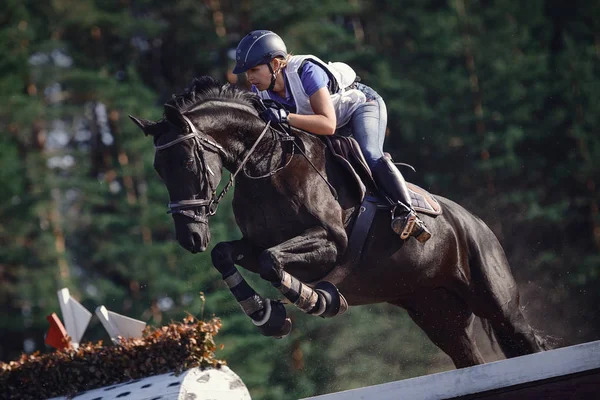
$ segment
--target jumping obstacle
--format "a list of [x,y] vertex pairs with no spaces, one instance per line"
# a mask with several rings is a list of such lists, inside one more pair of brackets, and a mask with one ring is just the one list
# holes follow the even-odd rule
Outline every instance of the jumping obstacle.
[[450,371],[367,387],[307,398],[303,400],[396,400],[400,399],[423,400],[446,399],[484,399],[488,400],[523,399],[570,399],[585,400],[598,399],[600,391],[600,341],[582,344],[457,370]]
[[[174,372],[150,376],[78,393],[72,396],[54,397],[48,400],[66,400],[75,398],[79,400],[115,400],[119,399],[140,400],[185,400],[189,399],[200,400],[250,400],[251,398],[247,388],[239,376],[226,366],[215,368],[191,368],[176,376]],[[64,325],[55,313],[47,317],[50,325],[45,342],[55,348],[61,349],[71,346],[76,350],[93,314],[71,296],[67,287],[57,291],[62,314],[65,321]],[[98,306],[95,313],[115,345],[119,345],[124,338],[141,338],[146,324],[141,321],[108,310],[103,306]]]
[[[148,400],[152,399],[171,400],[183,400],[187,399],[202,400],[251,400],[250,394],[240,378],[226,366],[217,369],[211,368],[206,369],[192,368],[177,376],[173,373],[158,375],[83,392],[71,397],[78,400],[119,400],[123,399],[134,400]],[[48,400],[66,400],[70,397],[57,397]]]

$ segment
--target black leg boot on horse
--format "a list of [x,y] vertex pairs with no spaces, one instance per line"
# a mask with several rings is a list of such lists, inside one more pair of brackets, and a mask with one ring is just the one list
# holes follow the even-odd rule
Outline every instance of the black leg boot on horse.
[[261,296],[251,287],[237,270],[234,264],[234,258],[240,260],[244,258],[244,254],[239,251],[238,247],[244,247],[244,240],[218,243],[214,248],[211,253],[212,262],[215,267],[222,275],[223,279],[238,302],[245,314],[249,316],[263,335],[279,338],[286,336],[290,333],[292,326],[291,320],[287,316],[284,306],[279,302]]
[[345,298],[332,283],[322,281],[311,287],[286,271],[284,266],[291,265],[304,265],[308,267],[316,265],[324,265],[334,263],[337,256],[337,250],[335,244],[329,240],[328,231],[321,227],[312,227],[301,234],[278,245],[264,251],[258,258],[260,266],[259,272],[262,278],[270,282],[276,288],[293,304],[302,311],[308,314],[328,318],[343,314],[348,308],[348,304]]
[[392,216],[391,227],[396,234],[400,235],[401,239],[405,240],[412,236],[420,242],[425,242],[431,237],[431,233],[427,228],[424,223],[417,215],[411,204],[410,195],[404,179],[400,172],[390,159],[386,157],[381,157],[375,164],[372,169],[373,174],[376,182],[383,191],[393,202],[398,204],[392,210]]

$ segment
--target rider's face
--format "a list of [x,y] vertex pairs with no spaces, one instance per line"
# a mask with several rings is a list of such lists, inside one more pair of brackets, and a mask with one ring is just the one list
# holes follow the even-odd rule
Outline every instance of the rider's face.
[[247,78],[250,83],[255,86],[259,90],[266,90],[269,86],[271,82],[271,74],[267,65],[263,64],[264,65],[259,65],[249,69],[246,73]]

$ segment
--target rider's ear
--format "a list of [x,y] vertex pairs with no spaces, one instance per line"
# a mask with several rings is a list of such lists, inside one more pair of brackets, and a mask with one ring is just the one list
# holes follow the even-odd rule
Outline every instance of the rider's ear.
[[158,132],[159,134],[159,124],[156,122],[151,121],[135,117],[131,115],[129,115],[129,117],[144,133],[147,137],[148,135],[155,136]]
[[281,64],[279,59],[277,58],[273,58],[271,61],[272,70],[276,72],[279,71]]

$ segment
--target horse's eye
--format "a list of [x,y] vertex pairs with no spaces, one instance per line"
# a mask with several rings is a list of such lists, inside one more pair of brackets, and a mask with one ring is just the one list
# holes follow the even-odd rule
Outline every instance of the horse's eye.
[[184,165],[186,169],[191,170],[193,169],[195,160],[193,158],[189,158],[184,161]]

